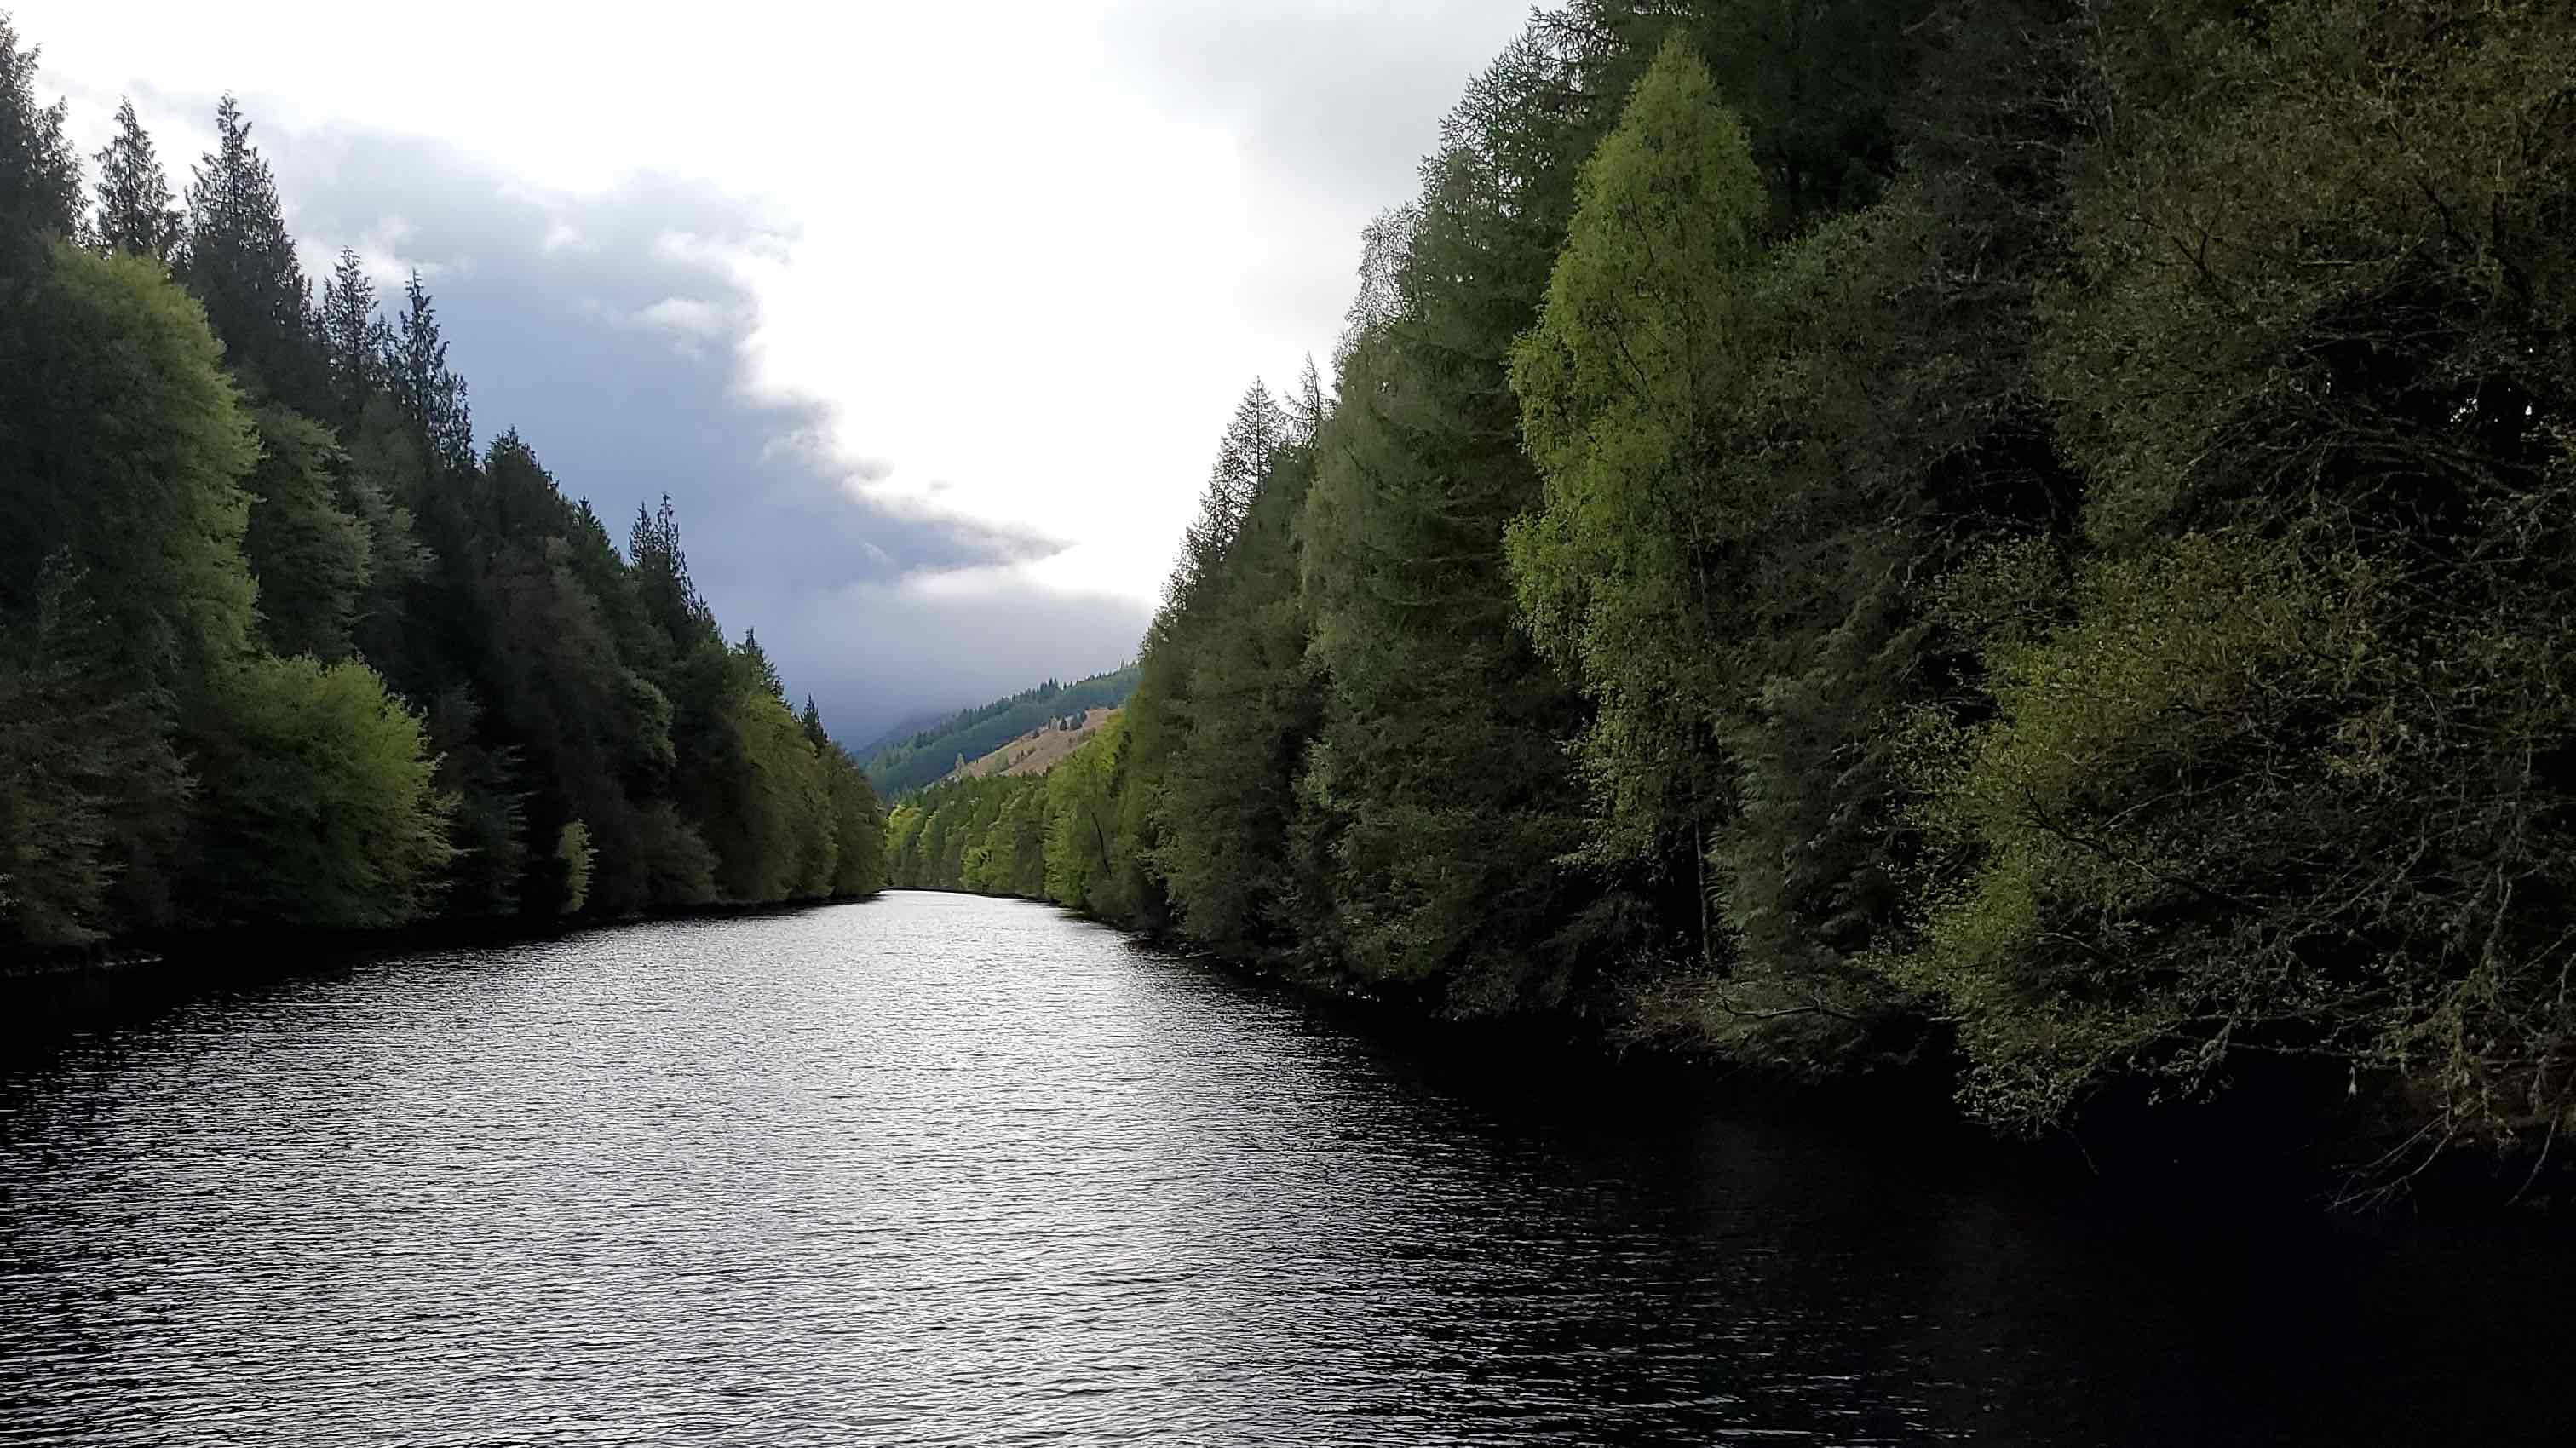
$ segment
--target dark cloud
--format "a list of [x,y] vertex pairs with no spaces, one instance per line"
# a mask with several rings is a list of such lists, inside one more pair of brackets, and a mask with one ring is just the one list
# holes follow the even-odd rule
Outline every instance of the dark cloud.
[[730,630],[755,627],[795,691],[813,693],[838,732],[853,738],[897,717],[974,702],[1054,673],[1112,668],[1134,648],[1143,606],[1116,599],[930,597],[900,583],[923,573],[1047,558],[1061,543],[1006,527],[906,515],[858,497],[850,485],[884,476],[886,463],[834,460],[819,406],[754,402],[737,392],[737,349],[757,319],[751,296],[722,259],[739,251],[774,252],[785,238],[754,206],[714,190],[645,175],[595,197],[544,196],[438,143],[370,133],[275,134],[255,133],[277,168],[300,241],[322,253],[344,244],[423,269],[484,440],[514,426],[574,497],[588,497],[619,536],[636,509],[668,493],[679,510],[696,580]]
[[[1059,595],[1018,579],[1003,579],[969,594],[928,596],[906,587],[857,585],[834,592],[763,596],[756,588],[744,600],[761,616],[760,640],[776,654],[772,634],[806,654],[830,655],[855,675],[874,680],[885,698],[919,699],[939,710],[1011,694],[1051,677],[1067,681],[1113,668],[1134,658],[1151,606],[1130,597]],[[842,713],[817,689],[818,703],[841,738],[855,743],[896,718],[922,709],[890,710],[861,719]]]

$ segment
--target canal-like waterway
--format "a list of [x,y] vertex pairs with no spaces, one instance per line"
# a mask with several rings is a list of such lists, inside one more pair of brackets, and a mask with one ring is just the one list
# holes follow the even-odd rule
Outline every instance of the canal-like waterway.
[[789,915],[629,926],[505,949],[417,954],[205,990],[40,1040],[0,1060],[0,1443],[326,1445],[1411,1444],[2569,1442],[2564,1332],[2576,1272],[2532,1234],[2462,1240],[2178,1224],[1858,1133],[1766,1121],[1665,1073],[1614,1070],[1590,1056],[1369,1024],[1028,903],[911,893]]

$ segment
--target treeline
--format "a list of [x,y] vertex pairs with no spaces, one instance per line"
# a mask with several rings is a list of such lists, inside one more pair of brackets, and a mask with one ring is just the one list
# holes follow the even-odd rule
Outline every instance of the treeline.
[[886,816],[886,877],[900,889],[970,889],[978,894],[1015,894],[1026,899],[1049,899],[1116,920],[1137,920],[1109,879],[1120,863],[1112,841],[1121,837],[1114,771],[1126,732],[1126,715],[1111,719],[1042,776],[991,776],[946,780],[896,804]]
[[960,713],[876,752],[864,764],[870,779],[881,796],[891,798],[917,791],[943,778],[962,763],[971,762],[1054,719],[1086,713],[1094,707],[1118,708],[1133,693],[1138,674],[1133,664],[1116,671],[1083,679],[1068,686],[1051,679],[1037,687]]
[[2576,464],[2569,406],[2576,383],[2576,10],[2537,0],[1688,0],[1583,0],[1538,16],[1449,116],[1415,202],[1374,224],[1329,392],[1312,372],[1283,405],[1256,385],[1233,421],[1120,722],[1047,778],[944,786],[891,817],[894,880],[1041,895],[1302,975],[1462,1012],[1572,1008],[1780,1070],[1820,1074],[1955,1050],[1974,1112],[2021,1130],[2059,1124],[2100,1094],[2191,1095],[2277,1062],[2442,1138],[2545,1140],[2576,1111]]
[[181,200],[128,103],[90,181],[66,137],[66,107],[37,104],[34,52],[0,16],[0,573],[0,945],[12,953],[145,932],[263,924],[349,929],[436,919],[526,924],[696,905],[870,894],[882,883],[882,817],[867,781],[807,705],[800,720],[752,634],[729,643],[691,582],[671,505],[637,513],[622,557],[587,502],[572,502],[515,431],[476,452],[463,381],[417,275],[388,323],[359,257],[345,250],[315,306],[268,166],[231,98]]

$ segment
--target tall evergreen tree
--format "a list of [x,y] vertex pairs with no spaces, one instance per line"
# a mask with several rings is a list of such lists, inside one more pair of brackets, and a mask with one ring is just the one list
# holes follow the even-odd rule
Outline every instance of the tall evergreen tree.
[[184,233],[186,214],[177,206],[149,135],[143,130],[129,97],[119,103],[116,135],[95,156],[101,172],[97,185],[96,239],[103,247],[145,255],[167,264],[177,251]]
[[394,345],[390,329],[379,313],[375,285],[354,249],[343,247],[325,284],[319,325],[335,406],[330,420],[344,429],[357,426],[369,401],[388,385],[387,358]]
[[254,387],[303,412],[321,413],[328,397],[310,290],[289,234],[271,166],[250,142],[251,125],[230,93],[218,102],[216,149],[202,156],[187,194],[188,220],[182,272],[226,347],[228,363]]
[[1219,571],[1279,451],[1286,443],[1293,424],[1258,378],[1246,390],[1225,433],[1196,517],[1185,529],[1179,558],[1166,590],[1167,604],[1184,610],[1194,589]]
[[37,104],[35,82],[41,48],[22,46],[10,17],[0,12],[0,243],[21,254],[8,264],[13,272],[33,257],[36,237],[71,238],[77,231],[81,210],[79,161],[66,135],[67,103],[59,100],[49,107]]
[[1485,1011],[1574,999],[1616,893],[1557,864],[1575,831],[1579,791],[1559,741],[1573,726],[1576,701],[1513,628],[1502,530],[1539,492],[1505,380],[1511,342],[1531,321],[1570,202],[1570,170],[1588,125],[1579,75],[1535,36],[1522,38],[1476,81],[1447,124],[1442,152],[1425,164],[1423,197],[1402,232],[1381,313],[1345,341],[1335,387],[1342,402],[1325,428],[1300,530],[1305,595],[1314,619],[1313,659],[1327,678],[1325,714],[1297,781],[1301,834],[1330,865],[1331,896],[1316,903],[1309,947],[1374,986],[1415,990],[1458,1010]]
[[416,269],[406,283],[404,310],[398,314],[384,362],[386,381],[395,401],[423,437],[435,464],[454,474],[470,470],[474,464],[473,434],[465,380],[447,362],[448,345],[439,327],[432,298]]

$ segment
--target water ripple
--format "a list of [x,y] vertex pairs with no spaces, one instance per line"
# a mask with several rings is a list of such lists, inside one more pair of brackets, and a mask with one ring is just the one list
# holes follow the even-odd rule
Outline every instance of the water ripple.
[[2254,1440],[2281,1437],[2307,1399],[2241,1394],[2181,1303],[2152,1293],[2003,1197],[1931,1192],[1851,1154],[1720,1121],[1549,1110],[1544,1073],[1498,1092],[1452,1089],[1397,1052],[1280,997],[1141,951],[1111,933],[1027,904],[907,894],[785,917],[638,926],[506,950],[409,957],[203,998],[0,1074],[0,1444],[1426,1444]]

